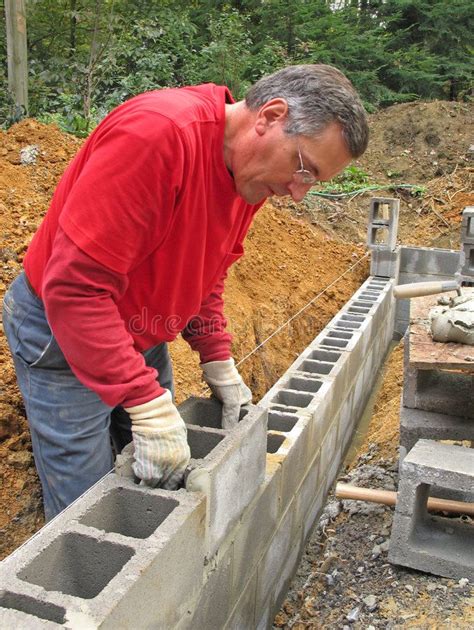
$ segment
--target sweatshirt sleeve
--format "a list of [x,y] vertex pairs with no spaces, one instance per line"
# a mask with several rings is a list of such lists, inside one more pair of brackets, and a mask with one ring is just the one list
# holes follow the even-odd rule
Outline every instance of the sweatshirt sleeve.
[[201,364],[211,361],[217,361],[226,360],[231,357],[231,349],[232,335],[226,331],[227,321],[224,316],[223,310],[224,306],[223,299],[224,283],[227,276],[227,271],[216,284],[208,297],[203,301],[199,314],[191,320],[182,332],[182,336],[189,344],[193,350],[199,352]]
[[81,383],[98,394],[102,401],[111,407],[119,405],[130,406],[146,402],[165,392],[157,380],[157,371],[153,368],[146,366],[144,358],[134,347],[132,337],[128,332],[116,304],[126,291],[128,284],[127,276],[111,270],[84,253],[59,227],[53,245],[52,255],[45,270],[42,289],[42,296],[49,325],[70,367]]

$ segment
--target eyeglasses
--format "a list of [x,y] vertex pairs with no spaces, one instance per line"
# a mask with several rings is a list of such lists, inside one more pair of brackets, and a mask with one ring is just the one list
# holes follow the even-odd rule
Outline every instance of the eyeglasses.
[[301,152],[299,145],[298,146],[298,152],[300,163],[300,169],[299,169],[293,173],[293,177],[294,181],[298,184],[307,185],[314,185],[317,181],[316,176],[310,171],[304,168]]

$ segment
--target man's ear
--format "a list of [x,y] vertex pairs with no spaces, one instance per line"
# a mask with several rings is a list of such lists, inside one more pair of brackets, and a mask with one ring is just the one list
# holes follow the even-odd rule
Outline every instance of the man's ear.
[[286,120],[288,112],[288,104],[286,100],[282,98],[274,98],[263,105],[258,111],[255,123],[255,129],[258,134],[262,135],[270,128],[276,124],[282,125]]

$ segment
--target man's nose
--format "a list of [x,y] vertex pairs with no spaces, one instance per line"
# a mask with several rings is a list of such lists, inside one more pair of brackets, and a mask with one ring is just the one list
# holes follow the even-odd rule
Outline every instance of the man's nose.
[[312,185],[310,184],[305,184],[292,182],[288,185],[288,189],[293,200],[293,201],[298,202],[302,201],[309,190],[311,189]]

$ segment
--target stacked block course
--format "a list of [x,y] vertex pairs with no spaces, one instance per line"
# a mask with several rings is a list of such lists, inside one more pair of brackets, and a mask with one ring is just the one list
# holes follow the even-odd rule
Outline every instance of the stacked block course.
[[186,476],[186,488],[173,492],[138,486],[131,470],[131,452],[124,453],[115,473],[111,473],[2,563],[0,570],[0,623],[1,627],[32,628],[199,628],[268,628],[284,596],[308,537],[322,509],[327,492],[335,478],[393,335],[394,309],[391,280],[371,277],[307,348],[256,407],[245,408],[238,426],[230,431],[221,429],[219,403],[192,398],[179,408],[187,424],[192,460]]
[[396,242],[398,226],[399,208],[399,199],[390,198],[377,197],[371,199],[367,237],[367,245],[372,251],[370,273],[374,276],[397,279],[399,270],[399,252],[396,246]]
[[391,562],[443,576],[458,579],[465,578],[474,581],[474,530],[471,525],[454,519],[428,514],[426,507],[431,487],[435,485],[449,491],[470,492],[474,485],[474,450],[458,446],[448,445],[422,439],[413,448],[403,462],[390,546],[389,558]]

